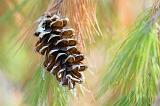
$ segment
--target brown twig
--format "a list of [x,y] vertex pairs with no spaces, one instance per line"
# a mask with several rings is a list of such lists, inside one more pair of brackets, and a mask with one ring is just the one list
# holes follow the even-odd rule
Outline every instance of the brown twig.
[[160,8],[160,1],[158,0],[154,0],[152,8],[152,14],[155,14]]

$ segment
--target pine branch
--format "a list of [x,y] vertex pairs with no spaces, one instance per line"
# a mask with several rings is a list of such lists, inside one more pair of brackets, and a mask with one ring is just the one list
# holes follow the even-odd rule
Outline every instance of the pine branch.
[[159,50],[159,42],[157,32],[157,30],[155,26],[155,23],[159,17],[159,12],[155,12],[155,14],[152,14],[152,11],[147,11],[142,18],[138,21],[133,30],[129,33],[128,37],[121,46],[114,58],[107,71],[101,82],[101,88],[98,94],[98,98],[102,96],[107,90],[108,89],[112,89],[118,92],[117,97],[113,100],[112,101],[115,106],[147,106],[152,104],[154,100],[157,93],[157,87],[158,79],[160,74],[159,65],[160,67],[159,58],[160,53]]

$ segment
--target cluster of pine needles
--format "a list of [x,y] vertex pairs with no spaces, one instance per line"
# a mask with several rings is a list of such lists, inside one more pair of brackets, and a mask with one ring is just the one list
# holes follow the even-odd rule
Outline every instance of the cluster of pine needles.
[[[140,16],[139,16],[123,42],[122,42],[117,50],[114,49],[115,53],[110,63],[105,64],[101,73],[100,78],[99,84],[93,93],[94,99],[96,102],[106,106],[150,106],[154,104],[157,99],[158,92],[159,88],[160,64],[160,2],[155,0],[152,8],[150,8],[142,12]],[[15,7],[10,5],[10,9],[6,10],[5,14],[0,18],[0,22],[4,22],[8,20],[14,20],[14,21],[18,18],[20,18],[18,26],[14,25],[12,21],[6,22],[12,26],[3,26],[9,29],[10,34],[4,29],[4,35],[8,35],[10,40],[3,39],[5,41],[0,42],[1,46],[7,42],[8,45],[1,49],[2,57],[0,54],[0,59],[3,59],[0,62],[0,66],[6,70],[16,70],[15,66],[8,62],[2,62],[5,60],[12,60],[12,58],[18,56],[17,51],[23,46],[27,48],[23,50],[28,51],[28,48],[32,49],[32,42],[34,41],[31,37],[34,31],[36,24],[34,20],[38,19],[39,16],[50,13],[54,13],[56,10],[60,11],[63,15],[68,17],[70,21],[69,25],[75,30],[75,35],[74,39],[78,41],[78,46],[82,52],[86,53],[87,52],[91,53],[90,48],[97,42],[101,44],[99,45],[107,44],[107,42],[103,43],[100,42],[96,39],[106,39],[111,42],[113,41],[107,38],[104,38],[105,34],[102,33],[101,28],[98,23],[97,16],[97,10],[102,6],[101,2],[104,0],[97,1],[99,0],[48,0],[44,1],[40,0],[29,1],[23,0]],[[38,57],[32,61],[32,58],[25,58],[26,54],[20,56],[23,58],[16,60],[20,63],[25,60],[29,65],[34,64],[29,70],[27,66],[23,76],[19,71],[15,74],[11,74],[7,77],[15,78],[12,76],[19,76],[17,82],[21,84],[24,89],[24,102],[30,106],[69,106],[71,101],[74,96],[72,92],[76,93],[88,89],[87,78],[85,83],[81,86],[76,86],[76,88],[72,90],[68,90],[68,89],[58,84],[57,80],[44,69],[43,68],[40,61],[44,61]],[[30,56],[33,57],[37,54],[30,51]],[[12,53],[8,52],[15,44],[16,46],[12,51]],[[6,0],[8,4],[13,4],[11,0]],[[10,64],[10,68],[4,68],[8,66],[3,64]],[[7,51],[7,55],[12,55],[7,57],[4,51]],[[30,45],[25,45],[26,40]],[[55,3],[59,3],[62,5],[59,6]],[[110,96],[106,96],[108,92],[109,92]],[[92,82],[94,83],[94,78],[92,78]],[[90,68],[86,70],[90,72]],[[15,13],[14,17],[11,16]],[[105,55],[108,55],[106,51]],[[94,77],[98,77],[95,74]],[[22,81],[19,79],[25,79]],[[83,97],[83,94],[79,95]],[[47,5],[49,7],[46,9]]]

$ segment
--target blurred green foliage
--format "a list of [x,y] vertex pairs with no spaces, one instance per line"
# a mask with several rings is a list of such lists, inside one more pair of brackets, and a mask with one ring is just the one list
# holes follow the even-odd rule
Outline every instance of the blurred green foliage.
[[[11,83],[9,87],[4,84],[0,84],[0,95],[2,91],[1,89],[3,85],[6,90],[5,94],[10,96],[12,94],[17,96],[13,96],[10,100],[4,96],[7,102],[11,102],[8,106],[12,105],[17,106],[21,106],[26,105],[30,106],[45,105],[43,106],[51,105],[55,106],[74,105],[95,106],[103,104],[105,102],[107,106],[108,100],[113,99],[109,102],[114,102],[116,101],[118,105],[129,106],[133,104],[130,99],[134,99],[131,97],[138,97],[139,95],[135,89],[137,89],[142,85],[146,87],[144,93],[151,96],[150,101],[155,95],[157,93],[152,91],[156,89],[154,88],[152,89],[150,85],[155,86],[154,80],[151,84],[145,83],[135,84],[135,82],[129,81],[130,73],[135,73],[136,66],[138,67],[137,72],[138,74],[140,68],[145,69],[143,71],[153,70],[153,73],[149,73],[157,80],[157,73],[154,73],[157,67],[157,63],[154,64],[149,62],[148,58],[144,57],[154,57],[150,60],[153,61],[157,56],[157,48],[154,48],[157,43],[157,37],[155,37],[155,30],[152,30],[153,27],[146,26],[144,23],[148,20],[148,16],[144,17],[140,20],[135,20],[138,14],[146,8],[138,8],[143,6],[142,2],[146,5],[147,3],[151,5],[151,0],[134,0],[130,1],[126,0],[99,0],[97,3],[97,16],[99,25],[104,36],[101,37],[94,35],[95,41],[96,42],[90,43],[86,40],[85,42],[86,46],[86,54],[88,66],[89,68],[85,74],[87,82],[83,85],[94,95],[99,87],[102,87],[101,91],[104,95],[108,89],[106,88],[108,87],[113,90],[116,89],[113,87],[116,81],[122,81],[121,86],[121,90],[125,92],[115,98],[114,92],[110,92],[102,103],[98,101],[93,102],[92,97],[86,93],[82,96],[78,97],[78,101],[71,97],[68,97],[67,89],[63,88],[57,84],[53,77],[46,73],[44,73],[41,67],[41,60],[36,53],[34,53],[35,38],[33,37],[33,33],[35,22],[39,16],[41,16],[45,10],[46,10],[50,0],[0,0],[0,33],[1,31],[0,40],[0,75],[4,76],[6,81],[5,83]],[[134,83],[135,88],[130,92],[127,87]],[[142,75],[139,79],[142,83],[143,82],[147,81],[146,77]],[[101,86],[97,86],[104,73],[105,76]],[[136,21],[136,25],[132,31],[131,25]],[[11,88],[16,89],[9,93],[6,91]],[[5,106],[1,100],[1,95],[0,98],[0,105]],[[141,64],[137,58],[141,59],[143,60]],[[17,103],[12,104],[11,99]],[[27,85],[26,89],[24,91],[24,85]],[[151,88],[151,93],[145,93],[150,90]],[[116,95],[119,95],[119,92],[116,92]],[[141,66],[137,66],[138,62]],[[21,95],[19,99],[17,95]],[[129,17],[134,18],[129,20]],[[55,100],[50,100],[51,97]],[[141,104],[141,101],[136,102]],[[132,58],[136,56],[138,57],[136,58]],[[144,102],[147,103],[148,106],[148,102]],[[17,100],[16,102],[15,97]]]

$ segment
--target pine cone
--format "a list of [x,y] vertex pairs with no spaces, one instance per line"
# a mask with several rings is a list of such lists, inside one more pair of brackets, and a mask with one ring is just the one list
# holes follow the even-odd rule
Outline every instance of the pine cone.
[[35,33],[35,37],[36,35],[39,39],[39,40],[36,45],[36,51],[42,55],[46,56],[45,57],[44,66],[48,72],[49,71],[52,74],[56,76],[56,78],[60,83],[61,84],[69,87],[69,89],[73,89],[74,88],[76,83],[82,83],[83,79],[81,72],[84,71],[87,67],[84,65],[83,65],[82,61],[84,58],[83,54],[78,50],[76,46],[77,42],[76,40],[72,39],[72,37],[74,34],[74,30],[66,27],[69,20],[70,19],[57,15],[51,16],[47,15],[49,16],[43,16],[40,20],[38,27]]

